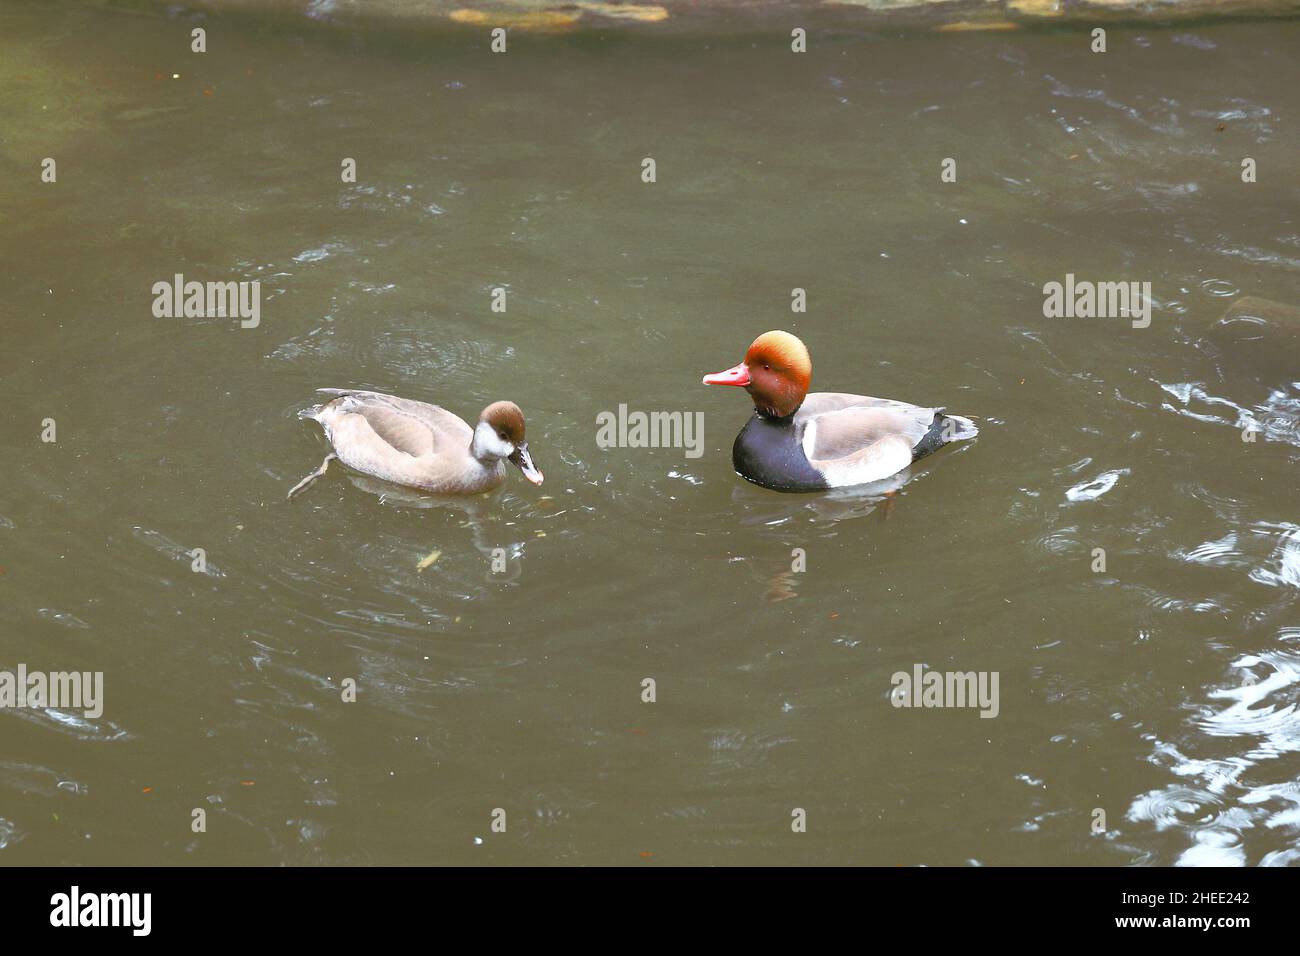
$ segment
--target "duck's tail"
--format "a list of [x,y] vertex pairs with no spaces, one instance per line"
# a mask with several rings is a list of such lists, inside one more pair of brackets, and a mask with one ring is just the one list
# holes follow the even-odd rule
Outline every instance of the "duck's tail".
[[941,425],[942,433],[945,443],[955,441],[971,439],[978,435],[979,429],[971,420],[965,417],[943,413]]
[[923,457],[952,442],[972,438],[978,434],[978,428],[968,418],[948,414],[941,409],[935,411],[931,425],[926,433],[913,449],[913,461]]
[[[326,401],[319,404],[301,409],[297,414],[298,419],[320,421],[320,413],[330,402]],[[320,393],[338,397],[343,397],[357,393],[358,390],[333,388],[319,388],[315,390]]]

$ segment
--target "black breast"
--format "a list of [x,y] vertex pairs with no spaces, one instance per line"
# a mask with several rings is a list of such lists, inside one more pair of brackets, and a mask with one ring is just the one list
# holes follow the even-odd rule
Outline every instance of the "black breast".
[[773,490],[790,492],[827,490],[828,486],[823,476],[810,465],[803,450],[792,416],[782,419],[767,419],[756,413],[739,433],[733,446],[733,464],[736,471],[746,479]]

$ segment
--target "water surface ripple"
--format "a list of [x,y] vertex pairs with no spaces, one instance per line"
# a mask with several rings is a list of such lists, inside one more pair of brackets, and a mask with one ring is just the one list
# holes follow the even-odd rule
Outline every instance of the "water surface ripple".
[[[0,488],[0,666],[105,672],[106,712],[0,712],[0,863],[461,863],[1300,864],[1300,497],[1300,301],[1295,154],[1300,88],[1282,78],[1300,53],[1290,22],[1114,27],[1104,65],[1078,30],[945,34],[828,32],[802,57],[771,41],[636,35],[523,36],[496,59],[468,32],[409,37],[295,26],[227,31],[202,60],[178,51],[173,18],[62,4],[0,8],[0,205],[6,347],[0,355],[6,480]],[[888,488],[783,497],[740,481],[728,452],[749,411],[743,394],[699,385],[770,327],[795,330],[813,350],[816,386],[947,406],[981,420],[979,441],[926,459]],[[442,404],[468,418],[499,397],[520,403],[545,484],[469,501],[431,500],[336,470],[295,501],[284,493],[324,455],[323,439],[296,415],[320,386],[372,387]],[[890,707],[891,674],[917,666],[1000,672],[1000,715]],[[173,276],[261,282],[262,322],[152,317],[150,287]],[[1043,318],[1042,286],[1066,277],[1152,282],[1153,320]],[[597,447],[596,415],[619,407],[704,414],[702,451]],[[34,182],[32,156],[60,156],[58,190]],[[358,183],[339,182],[341,158],[358,159]],[[193,808],[208,809],[209,834],[189,831]],[[941,158],[957,158],[958,183],[939,181]],[[1257,160],[1259,183],[1240,182],[1241,157]],[[793,807],[808,810],[808,833],[790,832]],[[794,287],[808,290],[808,313],[789,311]],[[658,182],[639,181],[643,157],[657,159]],[[508,810],[508,833],[490,832],[495,807]],[[57,419],[57,443],[39,441],[43,419]]]

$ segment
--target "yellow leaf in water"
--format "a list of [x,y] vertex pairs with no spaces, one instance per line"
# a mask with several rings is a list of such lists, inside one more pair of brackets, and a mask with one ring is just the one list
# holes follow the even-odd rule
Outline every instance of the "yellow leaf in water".
[[437,561],[442,553],[440,550],[434,550],[417,563],[417,570],[423,570]]
[[1062,13],[1060,0],[1010,0],[1008,7],[1017,12],[1042,16],[1054,16]]
[[988,21],[960,21],[942,24],[935,29],[939,32],[993,31],[1007,31],[1020,29],[1020,25],[1012,21],[986,20]]
[[578,0],[576,5],[580,10],[611,18],[633,20],[643,22],[659,22],[667,19],[669,15],[667,9],[658,5],[626,5],[604,2],[592,2],[592,0]]
[[577,24],[579,17],[573,13],[557,11],[490,12],[465,8],[452,10],[449,18],[458,23],[482,25],[489,24],[495,27],[543,31],[565,29]]

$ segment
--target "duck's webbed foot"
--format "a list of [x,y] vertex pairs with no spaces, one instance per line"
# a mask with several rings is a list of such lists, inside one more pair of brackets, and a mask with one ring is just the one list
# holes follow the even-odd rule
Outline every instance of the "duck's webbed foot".
[[302,491],[313,482],[317,479],[325,475],[330,462],[338,457],[334,452],[327,454],[318,468],[306,476],[288,492],[287,498],[290,499]]
[[881,511],[883,520],[888,520],[892,513],[894,507],[898,498],[898,490],[887,491],[882,494]]

